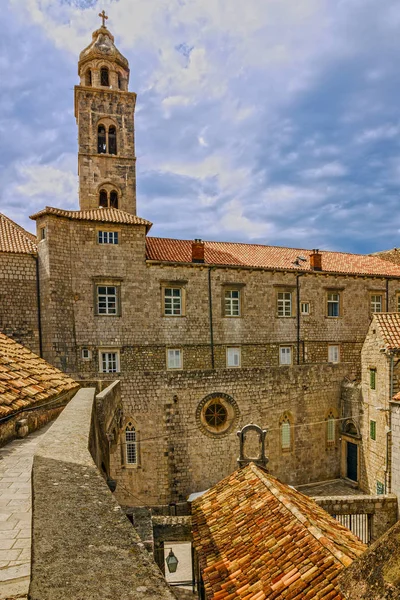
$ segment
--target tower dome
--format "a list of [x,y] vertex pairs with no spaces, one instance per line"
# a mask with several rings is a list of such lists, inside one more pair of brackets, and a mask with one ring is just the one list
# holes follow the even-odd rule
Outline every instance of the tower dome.
[[129,65],[128,61],[120,52],[115,45],[114,41],[114,37],[104,24],[106,18],[104,11],[101,15],[103,19],[103,25],[92,34],[92,42],[80,53],[78,65],[78,72],[82,85],[94,87],[108,87],[127,91],[129,80]]

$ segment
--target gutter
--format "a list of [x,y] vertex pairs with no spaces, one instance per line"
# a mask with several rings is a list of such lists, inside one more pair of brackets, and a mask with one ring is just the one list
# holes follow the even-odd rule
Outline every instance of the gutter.
[[[300,308],[300,277],[305,273],[298,273],[296,276],[296,288],[297,310],[296,318],[297,324],[297,365],[300,365],[300,347],[301,343],[300,334],[301,319]],[[304,345],[303,347],[303,363],[304,361]]]
[[39,259],[38,255],[34,257],[36,265],[36,281],[37,303],[38,326],[39,344],[39,355],[42,359],[43,357],[42,329],[41,309],[40,300],[40,286],[39,263]]

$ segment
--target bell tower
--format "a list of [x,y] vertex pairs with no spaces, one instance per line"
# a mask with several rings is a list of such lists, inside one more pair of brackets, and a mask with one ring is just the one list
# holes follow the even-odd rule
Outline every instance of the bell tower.
[[81,210],[97,209],[103,207],[117,208],[136,215],[136,182],[134,132],[134,113],[137,94],[128,91],[129,77],[129,63],[114,45],[114,38],[104,23],[108,18],[104,11],[100,14],[102,26],[93,33],[91,44],[81,52],[78,65],[80,84],[75,86],[75,115],[78,127],[78,147],[79,202]]

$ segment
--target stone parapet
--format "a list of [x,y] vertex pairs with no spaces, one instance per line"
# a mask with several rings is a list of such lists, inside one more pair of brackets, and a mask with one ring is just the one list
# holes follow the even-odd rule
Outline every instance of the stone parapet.
[[[33,465],[33,527],[32,550],[32,577],[29,596],[31,600],[87,600],[95,598],[129,600],[168,600],[174,598],[161,574],[142,544],[139,537],[108,488],[89,451],[90,435],[93,425],[95,389],[88,388],[80,390],[48,432],[36,452]],[[104,403],[117,397],[114,386],[110,392],[111,399],[104,397]]]

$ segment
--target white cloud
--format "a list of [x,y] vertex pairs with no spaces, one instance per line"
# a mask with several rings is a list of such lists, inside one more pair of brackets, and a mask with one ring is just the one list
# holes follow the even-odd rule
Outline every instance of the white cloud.
[[302,177],[306,179],[316,180],[330,178],[339,178],[345,176],[348,172],[347,168],[339,162],[331,162],[315,168],[307,169],[302,172]]
[[400,126],[392,124],[385,124],[375,128],[369,129],[364,131],[356,137],[356,143],[361,144],[365,143],[391,139],[394,138],[398,138],[400,134]]

